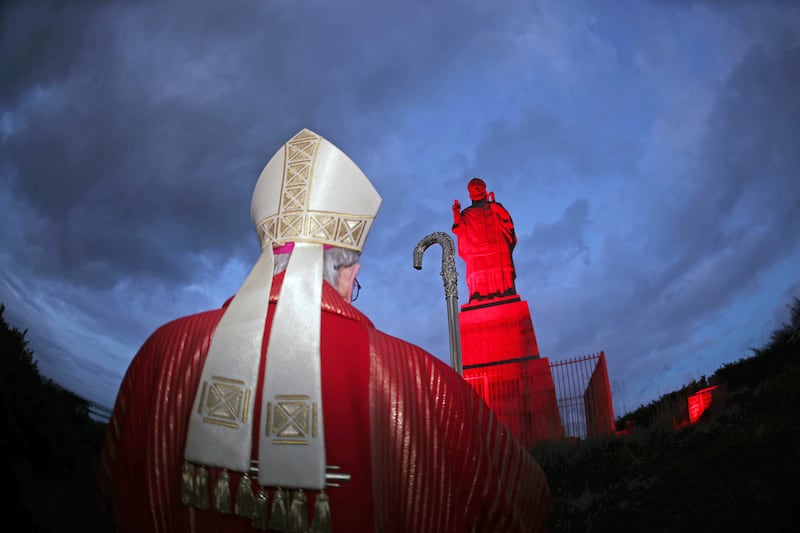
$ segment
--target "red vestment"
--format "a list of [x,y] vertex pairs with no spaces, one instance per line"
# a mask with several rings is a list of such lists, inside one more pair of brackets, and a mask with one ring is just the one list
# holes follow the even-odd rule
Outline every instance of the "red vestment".
[[[534,459],[516,442],[469,385],[446,365],[416,346],[377,331],[370,321],[324,282],[321,319],[321,361],[324,422],[327,462],[353,477],[338,488],[329,489],[333,531],[368,532],[445,532],[536,531],[542,528],[551,502],[546,478]],[[117,531],[155,532],[166,531],[253,531],[249,520],[235,515],[186,507],[180,501],[180,483],[188,419],[212,335],[225,308],[185,317],[162,326],[144,344],[123,378],[105,440],[99,478],[101,490],[108,500]],[[263,356],[283,275],[275,275],[262,350]],[[239,475],[231,472],[231,487],[238,486]],[[259,434],[256,413],[254,435]]]
[[507,210],[498,202],[478,201],[461,212],[458,220],[451,228],[458,238],[458,254],[466,263],[466,280],[471,300],[516,294],[514,281],[516,276],[512,257],[512,253],[517,241],[512,220]]

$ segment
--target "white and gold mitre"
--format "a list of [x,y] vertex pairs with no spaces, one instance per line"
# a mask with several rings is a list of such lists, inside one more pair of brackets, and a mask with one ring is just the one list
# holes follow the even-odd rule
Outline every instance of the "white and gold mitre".
[[268,243],[310,242],[362,251],[368,233],[381,203],[381,198],[366,176],[350,158],[327,140],[304,128],[293,137],[272,157],[263,170],[253,192],[251,213],[262,248]]

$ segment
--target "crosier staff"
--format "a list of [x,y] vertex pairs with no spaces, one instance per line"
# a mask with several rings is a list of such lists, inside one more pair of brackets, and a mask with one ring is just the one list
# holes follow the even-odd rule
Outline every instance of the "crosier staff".
[[460,331],[457,318],[458,308],[458,292],[457,283],[458,275],[455,264],[455,248],[452,238],[444,232],[434,232],[423,237],[414,248],[413,257],[413,265],[415,269],[422,270],[422,254],[432,245],[436,243],[440,244],[442,248],[442,263],[441,274],[443,281],[448,313],[448,323],[451,363],[452,368],[460,375],[462,374],[461,351]]

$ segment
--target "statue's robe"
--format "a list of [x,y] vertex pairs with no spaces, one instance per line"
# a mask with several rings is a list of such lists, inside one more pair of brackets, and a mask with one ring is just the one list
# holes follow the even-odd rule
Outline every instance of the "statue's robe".
[[515,283],[516,276],[512,257],[512,253],[517,241],[512,220],[507,210],[500,203],[494,202],[480,201],[461,211],[459,219],[452,227],[452,231],[457,235],[459,256],[466,262],[466,282],[469,290],[470,300],[483,299],[516,294]]
[[[447,532],[536,531],[543,527],[551,500],[545,475],[530,455],[516,442],[469,385],[446,365],[416,346],[377,331],[369,320],[324,282],[322,305],[321,356],[324,426],[327,462],[353,477],[338,488],[329,489],[333,531],[364,532]],[[249,520],[235,515],[186,507],[181,503],[181,470],[189,416],[212,335],[226,307],[179,319],[161,327],[145,342],[124,376],[110,421],[101,458],[99,481],[117,531],[155,532],[178,531],[253,531]],[[274,277],[263,347],[267,346],[268,335],[283,274]],[[239,485],[239,474],[231,473],[231,490]],[[309,510],[313,508],[315,495],[308,494]],[[211,480],[219,472],[211,468]]]

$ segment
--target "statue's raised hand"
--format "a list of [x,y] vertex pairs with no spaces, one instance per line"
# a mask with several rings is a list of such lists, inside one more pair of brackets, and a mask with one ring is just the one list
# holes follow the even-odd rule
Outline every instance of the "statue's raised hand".
[[456,199],[453,204],[452,209],[454,217],[454,223],[458,223],[460,218],[461,206],[460,202]]

